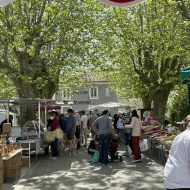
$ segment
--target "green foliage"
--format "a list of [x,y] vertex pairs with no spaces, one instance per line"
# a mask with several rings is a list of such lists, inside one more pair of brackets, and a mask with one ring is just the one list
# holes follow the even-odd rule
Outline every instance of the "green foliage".
[[132,96],[140,97],[148,106],[153,100],[155,108],[155,114],[163,119],[166,108],[167,100],[170,92],[179,82],[179,70],[187,64],[189,53],[189,43],[185,43],[190,40],[188,34],[190,23],[183,19],[180,12],[177,10],[175,1],[150,0],[143,4],[128,9],[110,8],[108,12],[107,28],[101,28],[102,35],[99,34],[99,38],[101,38],[104,51],[107,53],[109,62],[111,63],[112,67],[103,70],[107,78],[111,80],[113,88],[118,90],[122,96],[128,97]]
[[16,90],[14,85],[12,81],[6,76],[2,74],[0,74],[0,79],[1,77],[0,84],[0,99],[11,99],[17,97]]
[[50,98],[58,88],[59,78],[60,77],[71,70],[76,70],[80,67],[84,67],[89,64],[90,60],[89,47],[93,45],[91,31],[94,29],[97,22],[92,12],[97,11],[101,12],[104,6],[94,6],[86,1],[82,1],[69,0],[65,1],[59,0],[52,0],[51,2],[48,0],[19,0],[0,10],[0,22],[1,26],[0,37],[0,67],[13,82],[16,87],[19,97],[29,98],[30,97]]
[[180,121],[186,117],[190,112],[190,107],[188,105],[188,92],[187,87],[185,84],[184,86],[180,86],[176,89],[178,90],[173,91],[173,96],[172,96],[168,106],[168,114],[171,122],[174,123],[178,121]]

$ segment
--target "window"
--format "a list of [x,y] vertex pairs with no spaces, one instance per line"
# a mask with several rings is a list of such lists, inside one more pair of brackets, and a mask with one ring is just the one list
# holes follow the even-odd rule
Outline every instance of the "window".
[[110,92],[109,88],[104,89],[106,90],[106,97],[109,97],[110,96]]
[[89,89],[89,95],[90,99],[98,99],[98,88],[97,87],[93,87]]
[[61,91],[61,94],[62,100],[71,100],[71,96],[70,89],[68,88],[64,89]]

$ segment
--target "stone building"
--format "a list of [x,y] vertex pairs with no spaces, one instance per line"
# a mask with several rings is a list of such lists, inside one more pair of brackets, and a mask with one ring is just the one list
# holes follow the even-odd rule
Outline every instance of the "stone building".
[[76,93],[72,95],[70,88],[67,88],[59,90],[54,96],[53,99],[57,100],[57,104],[60,104],[62,113],[64,112],[69,108],[71,108],[77,111],[84,110],[86,110],[92,106],[109,102],[118,102],[118,99],[116,93],[111,90],[110,89],[108,86],[108,82],[104,80],[92,80],[94,81],[90,81],[87,88],[82,88]]

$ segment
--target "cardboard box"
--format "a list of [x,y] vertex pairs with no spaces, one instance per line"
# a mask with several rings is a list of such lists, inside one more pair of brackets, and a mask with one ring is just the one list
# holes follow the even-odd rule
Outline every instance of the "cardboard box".
[[11,123],[3,123],[3,133],[11,133]]
[[22,158],[22,167],[29,167],[29,158]]

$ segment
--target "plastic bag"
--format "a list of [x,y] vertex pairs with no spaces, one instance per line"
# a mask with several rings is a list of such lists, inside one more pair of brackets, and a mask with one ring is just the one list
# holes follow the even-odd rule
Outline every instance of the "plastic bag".
[[96,150],[91,159],[92,164],[93,163],[97,163],[99,159],[99,151]]
[[141,140],[139,145],[140,147],[141,152],[144,152],[148,150],[149,148],[148,144],[148,140],[146,139],[142,139],[144,140]]
[[132,155],[132,151],[129,145],[128,146],[127,144],[126,149],[125,155],[130,157]]

